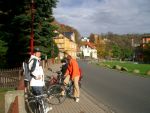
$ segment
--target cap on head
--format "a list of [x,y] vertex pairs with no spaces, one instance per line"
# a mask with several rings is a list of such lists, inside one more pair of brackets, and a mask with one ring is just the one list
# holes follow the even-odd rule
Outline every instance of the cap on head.
[[38,48],[34,48],[34,53],[39,52],[40,52],[42,51]]

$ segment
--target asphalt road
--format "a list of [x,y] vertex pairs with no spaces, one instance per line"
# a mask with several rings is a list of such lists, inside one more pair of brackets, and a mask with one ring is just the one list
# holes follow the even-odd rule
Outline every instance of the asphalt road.
[[79,64],[82,69],[84,75],[82,85],[83,89],[96,99],[99,102],[104,104],[111,108],[111,109],[117,113],[150,113],[150,78],[145,78],[126,73],[126,72],[123,73],[118,71],[104,68],[98,66],[93,64],[89,64],[83,61],[79,61]]

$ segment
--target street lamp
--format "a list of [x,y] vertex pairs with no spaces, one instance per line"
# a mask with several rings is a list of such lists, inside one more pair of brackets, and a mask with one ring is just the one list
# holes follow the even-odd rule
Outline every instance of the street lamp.
[[31,0],[31,20],[32,18],[31,23],[31,28],[30,41],[30,50],[31,54],[33,54],[34,42],[34,29],[33,25],[34,21],[34,11],[33,13],[34,7],[34,0]]

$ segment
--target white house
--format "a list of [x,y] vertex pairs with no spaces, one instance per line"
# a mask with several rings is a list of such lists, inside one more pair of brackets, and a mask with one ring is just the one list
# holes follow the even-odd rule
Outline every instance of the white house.
[[86,37],[82,37],[81,40],[83,42],[89,42],[89,39]]
[[84,58],[90,58],[97,59],[97,52],[96,48],[93,43],[89,42],[89,39],[85,37],[81,39],[82,43],[80,47],[80,50]]

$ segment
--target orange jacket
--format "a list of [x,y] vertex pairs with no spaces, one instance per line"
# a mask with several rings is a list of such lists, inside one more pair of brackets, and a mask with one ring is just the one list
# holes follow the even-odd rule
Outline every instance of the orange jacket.
[[67,68],[65,76],[66,75],[70,75],[72,80],[73,79],[74,79],[75,76],[80,76],[80,72],[78,64],[76,60],[75,59],[71,59],[69,63]]

